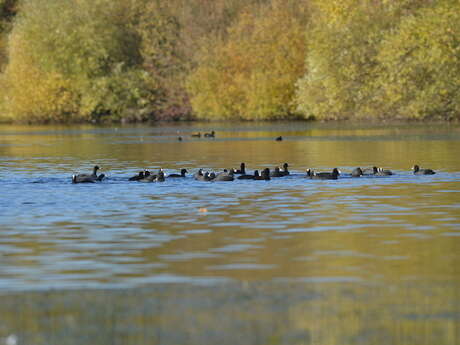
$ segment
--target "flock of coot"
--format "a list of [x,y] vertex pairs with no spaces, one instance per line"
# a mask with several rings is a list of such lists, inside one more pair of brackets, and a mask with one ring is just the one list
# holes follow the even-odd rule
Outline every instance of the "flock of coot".
[[[243,180],[268,180],[289,175],[288,163],[284,163],[282,168],[277,167],[272,171],[267,167],[260,172],[256,169],[253,174],[247,174],[245,164],[241,162],[240,169],[225,169],[221,172],[204,172],[201,168],[193,175],[194,179],[200,181],[232,181],[236,179]],[[127,178],[128,181],[147,182],[163,182],[167,179],[174,178],[185,178],[188,171],[184,167],[179,174],[170,174],[166,176],[163,169],[159,169],[157,173],[153,173],[147,170],[140,171],[137,175]],[[388,176],[393,175],[392,171],[379,168],[375,166],[371,168],[363,168],[358,167],[353,170],[349,176],[353,177],[368,176]],[[99,182],[106,178],[104,174],[97,174],[100,166],[94,166],[92,174],[77,174],[72,176],[72,183],[90,183]],[[335,167],[331,172],[316,172],[310,169],[306,169],[306,174],[302,177],[318,180],[337,180],[342,173]],[[414,165],[412,169],[414,175],[429,175],[436,174],[432,169],[421,169],[418,165]]]

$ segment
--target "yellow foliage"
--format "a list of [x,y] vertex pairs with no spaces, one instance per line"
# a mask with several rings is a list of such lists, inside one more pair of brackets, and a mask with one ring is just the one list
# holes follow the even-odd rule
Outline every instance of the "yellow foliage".
[[296,109],[293,99],[297,79],[305,73],[304,64],[306,51],[305,42],[305,30],[306,6],[302,4],[294,6],[274,0],[270,5],[257,11],[250,7],[240,14],[236,23],[229,28],[227,39],[214,42],[212,49],[206,50],[203,54],[198,67],[190,76],[187,83],[193,109],[198,117],[208,119],[268,119],[283,118],[295,115]]
[[5,72],[3,83],[5,92],[3,96],[5,110],[10,117],[23,122],[46,122],[51,119],[62,122],[71,120],[70,116],[76,112],[75,106],[76,102],[70,81],[58,73],[54,72],[49,73],[39,70],[24,42],[21,38],[13,35],[10,40],[10,55],[12,58]]
[[441,1],[432,6],[419,10],[415,16],[411,16],[403,19],[398,29],[388,34],[382,44],[379,51],[378,60],[380,67],[378,77],[375,82],[378,93],[376,98],[379,107],[383,112],[407,118],[438,118],[451,119],[460,115],[460,79],[456,76],[460,75],[460,49],[458,37],[460,37],[460,3],[450,1]]

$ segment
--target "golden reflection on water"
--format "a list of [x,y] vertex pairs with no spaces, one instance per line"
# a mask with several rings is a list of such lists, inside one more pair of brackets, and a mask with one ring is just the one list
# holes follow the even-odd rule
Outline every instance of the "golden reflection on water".
[[[452,170],[459,167],[456,158],[459,140],[448,140],[460,136],[459,126],[446,125],[376,128],[346,128],[341,129],[313,128],[314,124],[295,124],[277,131],[276,125],[264,126],[260,129],[255,126],[249,128],[225,125],[221,131],[217,131],[216,139],[195,139],[188,136],[195,130],[186,126],[106,128],[85,126],[73,127],[48,127],[0,126],[0,132],[4,133],[0,150],[10,157],[38,158],[49,159],[50,163],[55,163],[54,159],[70,158],[77,167],[85,161],[108,160],[104,168],[109,171],[114,168],[130,166],[153,166],[165,165],[172,168],[185,164],[192,168],[207,166],[211,168],[222,168],[229,165],[236,166],[242,161],[248,162],[256,168],[262,165],[281,164],[285,161],[289,162],[293,169],[303,169],[307,167],[352,167],[356,165],[378,165],[395,169],[408,170],[416,163],[429,165],[435,169],[447,169]],[[286,140],[275,143],[274,138],[281,133]],[[177,136],[182,136],[185,141],[177,142]],[[297,128],[304,126],[303,131]]]
[[150,289],[61,291],[9,295],[0,306],[2,324],[0,328],[0,337],[5,339],[14,335],[20,344],[136,344],[322,344],[326,345],[385,344],[456,345],[459,340],[458,290],[454,290],[452,286],[433,285],[415,289],[409,285],[378,287],[372,289],[344,283],[339,286],[324,284],[291,284],[287,283],[257,284],[229,284],[212,287],[187,285],[154,286]]

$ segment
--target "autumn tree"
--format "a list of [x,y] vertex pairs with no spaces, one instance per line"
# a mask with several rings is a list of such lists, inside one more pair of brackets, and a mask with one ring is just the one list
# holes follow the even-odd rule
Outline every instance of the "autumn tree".
[[308,13],[306,3],[297,1],[274,1],[270,4],[256,9],[250,7],[240,13],[238,19],[228,30],[228,36],[223,39],[217,39],[203,50],[197,67],[188,78],[188,88],[196,117],[208,119],[267,119],[288,118],[296,115],[296,105],[293,101],[296,80],[304,74],[305,46],[304,27]]
[[[165,68],[159,50],[164,54],[171,54],[166,31],[177,29],[169,18],[163,18],[161,13],[148,7],[148,1],[138,0],[129,2],[106,0],[91,1],[85,0],[68,2],[57,0],[24,0],[20,13],[9,39],[9,63],[5,71],[4,82],[7,91],[5,101],[7,111],[15,119],[26,121],[101,121],[105,119],[116,120],[133,117],[138,120],[146,119],[155,112],[164,92],[159,79],[150,71]],[[146,13],[150,15],[153,25],[146,27]]]
[[460,117],[460,3],[456,1],[438,1],[433,6],[429,6],[418,11],[413,15],[404,18],[397,30],[388,33],[379,48],[378,61],[380,67],[378,77],[376,81],[377,88],[376,95],[378,109],[388,117],[421,118],[432,118],[451,119]]

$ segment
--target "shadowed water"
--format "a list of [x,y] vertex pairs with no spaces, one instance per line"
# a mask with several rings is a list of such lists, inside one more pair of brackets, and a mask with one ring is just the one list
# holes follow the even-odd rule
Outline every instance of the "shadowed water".
[[[91,334],[91,323],[107,328],[94,343],[106,343],[115,336],[120,343],[224,343],[211,329],[230,335],[247,326],[247,344],[460,344],[459,258],[460,252],[460,125],[364,125],[284,123],[278,124],[207,124],[146,127],[22,127],[0,126],[0,289],[4,295],[0,313],[0,341],[16,335],[18,344],[88,344],[76,334],[65,339],[56,329],[82,329]],[[190,176],[199,168],[216,171],[238,166],[245,161],[248,171],[290,163],[291,176],[265,181],[197,182]],[[126,179],[146,167],[155,172],[161,166],[168,174],[187,167],[189,177],[150,184],[130,182]],[[72,173],[88,172],[97,163],[108,180],[94,184],[71,184]],[[356,166],[367,167],[375,165],[393,170],[395,176],[350,178],[348,174]],[[343,173],[337,181],[317,181],[304,178],[306,168],[328,171],[337,166]],[[415,163],[438,171],[433,176],[414,176],[410,170]],[[216,130],[216,138],[190,138],[191,132]],[[49,315],[37,324],[36,313]],[[253,317],[246,314],[248,306],[256,311]],[[80,314],[90,306],[91,314]],[[282,134],[282,142],[273,139]]]

